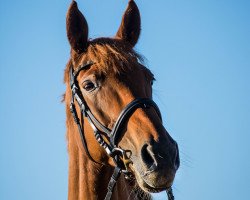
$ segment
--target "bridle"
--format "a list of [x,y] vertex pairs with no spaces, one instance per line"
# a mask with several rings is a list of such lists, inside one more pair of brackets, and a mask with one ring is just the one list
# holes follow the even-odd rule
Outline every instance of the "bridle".
[[[147,98],[136,98],[131,102],[122,110],[115,123],[111,130],[98,121],[92,113],[84,99],[77,80],[77,77],[81,71],[89,67],[95,63],[92,62],[88,62],[82,65],[80,65],[75,71],[71,65],[70,69],[70,85],[72,94],[72,98],[70,104],[70,110],[73,116],[74,120],[77,125],[81,140],[83,146],[89,159],[95,163],[99,163],[93,159],[88,149],[85,136],[83,132],[83,120],[80,120],[77,114],[74,101],[75,99],[80,108],[82,117],[86,117],[94,132],[94,135],[99,144],[104,148],[106,152],[113,160],[116,166],[109,182],[108,187],[108,191],[106,195],[105,200],[110,200],[115,186],[118,179],[121,173],[124,173],[126,179],[131,179],[132,175],[128,167],[131,162],[130,158],[131,154],[131,151],[122,149],[118,146],[118,141],[122,136],[123,129],[127,121],[135,111],[136,109],[141,108],[145,109],[148,108],[153,107],[161,119],[161,114],[159,109],[155,102],[151,99]],[[166,190],[169,200],[175,200],[172,191],[171,187]],[[103,133],[107,134],[108,141],[107,143],[103,137]]]

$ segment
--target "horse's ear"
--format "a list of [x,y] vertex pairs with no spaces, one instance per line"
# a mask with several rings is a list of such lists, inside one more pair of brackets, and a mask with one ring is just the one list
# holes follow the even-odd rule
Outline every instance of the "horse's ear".
[[86,50],[88,43],[88,25],[86,20],[82,13],[79,10],[75,1],[72,1],[72,2],[68,10],[66,20],[66,24],[67,36],[72,49],[76,52],[79,53],[81,53]]
[[141,27],[140,13],[138,8],[136,4],[133,0],[130,0],[127,8],[124,14],[123,15],[122,21],[119,28],[118,32],[116,33],[116,37],[121,39],[127,42],[133,46],[136,44],[139,38]]

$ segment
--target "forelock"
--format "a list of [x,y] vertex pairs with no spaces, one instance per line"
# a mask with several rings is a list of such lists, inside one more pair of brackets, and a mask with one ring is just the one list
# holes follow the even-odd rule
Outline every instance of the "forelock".
[[87,50],[85,59],[89,61],[92,61],[99,64],[97,65],[100,66],[100,70],[104,72],[105,73],[112,71],[119,74],[122,73],[126,72],[131,70],[138,65],[138,62],[143,64],[143,58],[136,52],[131,48],[127,46],[120,41],[115,40],[113,39],[101,38],[89,42],[89,45]]

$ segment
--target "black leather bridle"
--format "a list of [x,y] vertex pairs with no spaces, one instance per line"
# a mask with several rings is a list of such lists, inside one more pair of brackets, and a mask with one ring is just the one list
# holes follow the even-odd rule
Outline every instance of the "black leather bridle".
[[[94,135],[99,144],[103,147],[109,156],[112,157],[114,162],[116,166],[112,176],[108,185],[108,191],[106,195],[105,200],[110,200],[111,198],[114,187],[121,173],[124,173],[125,178],[129,179],[131,177],[131,173],[128,168],[129,163],[131,163],[130,157],[131,151],[122,149],[117,145],[118,141],[122,136],[123,129],[125,126],[125,124],[132,114],[139,108],[148,108],[153,107],[161,119],[161,114],[159,109],[155,102],[151,99],[147,98],[136,98],[125,107],[121,112],[116,122],[111,130],[98,121],[92,113],[84,99],[77,80],[77,76],[79,75],[80,71],[90,67],[90,66],[94,64],[93,62],[88,62],[80,66],[76,69],[75,71],[71,65],[70,72],[70,84],[72,95],[70,106],[70,110],[73,116],[75,123],[77,124],[82,143],[87,155],[88,155],[89,159],[96,163],[99,163],[94,160],[89,151],[87,145],[85,136],[83,130],[83,120],[80,121],[76,111],[74,100],[76,101],[80,108],[82,117],[86,117],[92,128],[94,132]],[[171,187],[167,189],[167,192],[169,200],[174,200]],[[103,139],[103,133],[107,134],[108,142]]]

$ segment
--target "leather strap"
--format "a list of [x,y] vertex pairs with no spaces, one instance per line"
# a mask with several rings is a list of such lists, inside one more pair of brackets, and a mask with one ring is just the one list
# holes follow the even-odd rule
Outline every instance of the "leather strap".
[[122,168],[116,167],[112,175],[107,188],[108,190],[107,194],[106,195],[105,200],[110,200],[112,196],[113,191],[117,181],[120,176],[122,170],[120,169]]
[[97,120],[88,107],[85,101],[79,88],[78,82],[77,79],[76,79],[81,70],[87,69],[88,68],[95,63],[91,62],[88,62],[88,63],[79,67],[73,72],[73,67],[71,67],[70,72],[70,82],[71,88],[73,95],[76,99],[83,113],[87,114],[93,123],[96,125],[104,132],[109,136],[110,136],[110,134],[111,130],[106,127]]
[[168,198],[168,200],[174,200],[175,199],[172,191],[172,187],[171,187],[167,189],[166,190]]
[[100,164],[94,160],[90,154],[90,153],[87,146],[85,135],[83,133],[82,126],[81,126],[79,118],[78,118],[74,103],[72,101],[70,105],[70,110],[73,116],[74,120],[77,125],[78,129],[82,144],[86,153],[90,160],[94,162],[95,163],[97,163]]
[[110,135],[110,142],[112,147],[115,147],[119,138],[119,137],[122,132],[123,127],[124,129],[124,124],[129,118],[137,108],[148,108],[153,107],[156,111],[161,120],[162,119],[160,111],[158,107],[153,100],[146,98],[137,98],[131,102],[123,109],[118,118],[118,119],[115,124]]

